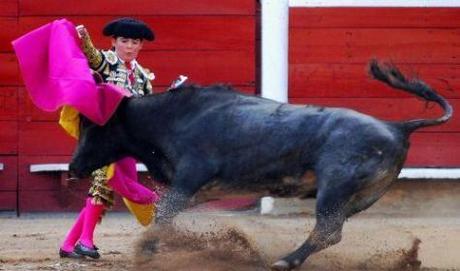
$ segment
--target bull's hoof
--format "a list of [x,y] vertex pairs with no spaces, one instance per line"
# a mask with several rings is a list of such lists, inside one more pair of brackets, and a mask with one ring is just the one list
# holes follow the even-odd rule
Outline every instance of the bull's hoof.
[[158,252],[159,246],[159,238],[154,238],[156,239],[148,240],[144,240],[141,244],[141,253],[144,255],[153,255],[153,254]]
[[274,271],[288,271],[292,270],[292,269],[290,265],[287,261],[283,260],[280,260],[271,265],[271,270]]

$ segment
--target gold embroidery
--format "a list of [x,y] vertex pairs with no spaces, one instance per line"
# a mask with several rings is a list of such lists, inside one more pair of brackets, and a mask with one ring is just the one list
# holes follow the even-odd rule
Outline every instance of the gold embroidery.
[[82,43],[82,49],[84,53],[88,60],[89,64],[92,69],[96,69],[100,67],[102,63],[103,59],[100,51],[95,48],[88,34],[81,37]]
[[93,198],[94,202],[97,204],[103,204],[107,208],[111,208],[114,203],[114,193],[112,189],[108,186],[107,181],[107,167],[103,167],[103,168],[96,170],[92,174],[92,184],[90,188],[89,193]]

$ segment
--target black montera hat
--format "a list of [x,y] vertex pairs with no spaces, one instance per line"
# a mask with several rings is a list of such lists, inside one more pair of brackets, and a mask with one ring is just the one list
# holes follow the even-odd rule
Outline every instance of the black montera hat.
[[151,41],[155,39],[153,31],[143,22],[139,20],[127,17],[126,18],[122,18],[114,20],[108,23],[103,29],[103,35],[108,36],[121,37],[139,39],[145,39]]

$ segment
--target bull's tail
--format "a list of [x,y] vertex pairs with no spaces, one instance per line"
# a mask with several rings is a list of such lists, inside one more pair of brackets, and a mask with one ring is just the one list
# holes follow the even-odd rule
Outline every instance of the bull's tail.
[[383,82],[390,86],[416,95],[426,100],[435,102],[441,106],[444,111],[444,115],[436,119],[423,119],[411,120],[403,123],[406,130],[410,132],[422,127],[432,126],[441,124],[449,120],[452,116],[453,111],[452,106],[448,103],[446,99],[441,96],[434,90],[424,82],[416,79],[407,80],[403,74],[394,66],[390,64],[382,64],[374,59],[370,61],[369,68],[369,72],[374,78]]

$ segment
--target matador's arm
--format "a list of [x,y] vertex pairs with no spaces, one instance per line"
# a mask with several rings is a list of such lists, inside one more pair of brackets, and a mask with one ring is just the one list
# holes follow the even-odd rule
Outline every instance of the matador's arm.
[[93,70],[98,70],[101,66],[103,63],[103,56],[101,52],[101,51],[94,47],[88,32],[84,26],[80,25],[76,27],[76,29],[81,40],[81,47],[83,51],[83,52],[87,58],[90,66]]

